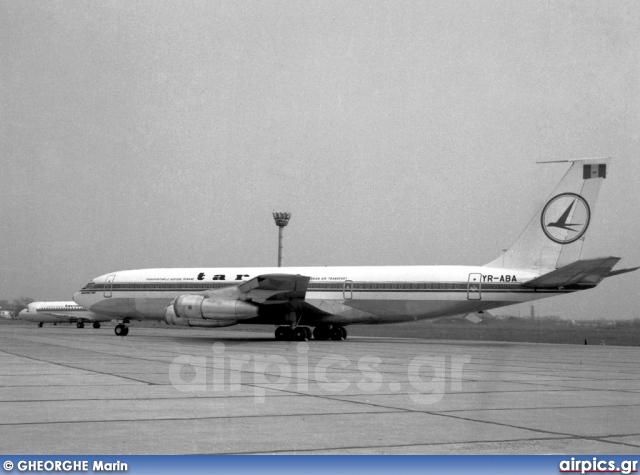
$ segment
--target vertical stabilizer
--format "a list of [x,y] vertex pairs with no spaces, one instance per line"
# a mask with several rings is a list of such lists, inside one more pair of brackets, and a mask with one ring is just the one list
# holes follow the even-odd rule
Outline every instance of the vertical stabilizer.
[[560,182],[513,245],[499,257],[485,266],[490,267],[526,269],[541,273],[549,272],[579,259],[594,213],[600,186],[607,175],[609,158],[566,160],[571,166]]

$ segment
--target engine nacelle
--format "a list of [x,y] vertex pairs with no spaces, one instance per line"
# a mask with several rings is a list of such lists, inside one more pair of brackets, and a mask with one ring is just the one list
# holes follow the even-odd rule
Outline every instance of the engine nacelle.
[[175,314],[173,303],[165,308],[164,315],[164,321],[170,325],[194,327],[201,327],[210,328],[232,326],[237,324],[237,320],[206,320],[201,318],[195,319],[182,318]]
[[172,303],[165,308],[164,315],[164,320],[167,324],[171,325],[184,326],[188,326],[188,322],[187,319],[180,318],[176,316]]
[[253,318],[258,316],[258,307],[242,300],[236,300],[207,298],[200,295],[183,295],[176,298],[173,303],[173,307],[175,316],[184,319],[203,319],[221,321],[235,321]]

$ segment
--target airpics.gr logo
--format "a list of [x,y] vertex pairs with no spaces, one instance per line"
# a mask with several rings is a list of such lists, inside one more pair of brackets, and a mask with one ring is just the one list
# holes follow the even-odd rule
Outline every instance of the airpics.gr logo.
[[568,192],[557,195],[549,200],[543,209],[541,216],[541,226],[543,231],[548,238],[553,241],[560,244],[568,244],[577,241],[586,231],[589,225],[591,213],[590,208],[586,200],[578,194]]

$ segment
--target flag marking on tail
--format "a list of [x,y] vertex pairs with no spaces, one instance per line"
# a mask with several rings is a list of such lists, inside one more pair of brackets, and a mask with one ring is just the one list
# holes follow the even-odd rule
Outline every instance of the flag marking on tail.
[[554,242],[561,244],[568,244],[576,241],[582,237],[587,230],[590,222],[591,212],[588,202],[581,196],[575,193],[568,192],[557,195],[550,199],[544,207],[541,216],[541,226],[543,231],[548,238]]
[[583,179],[600,178],[606,178],[606,164],[595,164],[593,165],[589,164],[583,166]]

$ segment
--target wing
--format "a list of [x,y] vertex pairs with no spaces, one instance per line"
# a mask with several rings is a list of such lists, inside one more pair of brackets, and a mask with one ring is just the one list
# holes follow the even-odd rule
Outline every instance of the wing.
[[242,299],[259,304],[278,304],[288,302],[294,300],[303,300],[305,297],[310,277],[306,276],[289,274],[264,274],[256,277],[238,286]]
[[69,320],[70,322],[87,321],[91,322],[96,320],[96,316],[88,314],[61,313],[55,312],[46,312],[47,314],[55,317]]
[[305,297],[310,277],[290,274],[265,274],[253,278],[246,282],[235,286],[198,293],[181,295],[174,300],[165,310],[165,322],[172,324],[178,324],[176,319],[186,319],[190,325],[196,321],[201,323],[201,319],[218,322],[214,326],[227,326],[235,324],[239,321],[258,317],[260,312],[264,317],[265,307],[269,307],[266,313],[290,313],[294,310],[299,308]]

